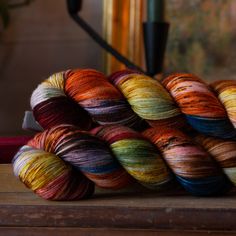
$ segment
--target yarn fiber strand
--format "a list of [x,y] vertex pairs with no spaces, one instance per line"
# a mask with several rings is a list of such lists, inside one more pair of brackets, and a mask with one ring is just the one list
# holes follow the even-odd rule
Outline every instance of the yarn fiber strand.
[[210,88],[201,79],[194,75],[190,74],[175,74],[166,78],[163,82],[164,85],[173,97],[183,113],[192,127],[201,133],[212,136],[222,138],[236,138],[236,132],[233,126],[228,118],[226,111],[224,107],[217,98]]
[[107,77],[100,72],[90,69],[77,69],[54,74],[37,87],[31,97],[31,105],[35,117],[39,124],[45,129],[58,125],[66,123],[78,126],[82,129],[86,130],[98,125],[123,125],[141,130],[148,126],[147,123],[152,127],[186,127],[188,122],[192,128],[203,134],[219,138],[228,139],[236,139],[236,106],[235,102],[236,92],[236,81],[218,81],[209,86],[198,77],[191,74],[182,73],[170,75],[161,83],[154,79],[140,73],[130,70],[119,71]]
[[124,70],[116,72],[107,77],[101,72],[90,69],[74,69],[54,74],[40,84],[33,92],[31,98],[31,105],[36,121],[45,129],[19,150],[13,160],[14,173],[23,183],[37,194],[46,199],[57,200],[73,200],[91,197],[95,186],[116,190],[126,187],[136,181],[146,187],[154,189],[159,188],[175,179],[190,193],[197,196],[209,196],[222,194],[228,191],[236,182],[236,81],[231,80],[217,81],[209,85],[195,75],[183,73],[178,73],[170,75],[161,82],[133,70]]
[[176,174],[176,178],[185,189],[194,195],[206,196],[211,195],[215,195],[225,193],[229,189],[230,185],[229,181],[224,175],[220,168],[216,164],[211,156],[201,147],[197,145],[186,135],[179,130],[175,129],[163,129],[151,128],[144,131],[144,135],[152,141],[158,148],[161,152],[165,160],[168,164],[172,171]]

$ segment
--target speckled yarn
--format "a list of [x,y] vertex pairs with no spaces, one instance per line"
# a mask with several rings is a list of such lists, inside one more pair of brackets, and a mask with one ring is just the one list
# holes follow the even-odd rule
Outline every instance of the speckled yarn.
[[147,126],[144,120],[152,127],[176,127],[180,128],[186,126],[186,120],[196,130],[201,133],[219,138],[230,139],[236,139],[235,121],[236,107],[235,103],[236,91],[236,83],[232,81],[216,82],[209,86],[196,76],[191,74],[174,74],[168,77],[161,83],[143,74],[130,70],[118,71],[107,78],[101,73],[95,70],[87,69],[77,69],[55,74],[38,86],[31,96],[31,105],[36,119],[42,127],[47,128],[64,123],[76,125],[85,130],[100,124],[105,125],[113,124],[124,125],[141,130]]
[[222,169],[223,171],[235,186],[236,186],[236,141],[230,140],[216,139],[218,138],[209,137],[202,135],[198,135],[195,139],[198,143],[208,151],[214,158]]
[[16,155],[13,161],[14,174],[29,188],[33,190],[38,195],[45,199],[52,200],[76,200],[90,197],[94,191],[94,184],[79,172],[74,169],[68,164],[63,161],[59,158],[55,154],[47,152],[43,150],[29,145],[24,145],[19,151]]
[[[69,125],[59,125],[38,134],[26,145],[21,148],[14,158],[13,163],[14,172],[25,185],[31,189],[37,194],[46,199],[59,200],[69,200],[85,198],[91,195],[95,184],[99,187],[113,189],[120,189],[132,183],[134,179],[148,187],[155,187],[163,184],[169,181],[171,177],[170,173],[154,146],[138,133],[125,127],[119,126],[110,126],[95,130],[92,132],[108,138],[111,143],[112,149],[110,149],[108,144],[97,137],[84,131],[80,131],[77,127]],[[109,135],[105,132],[112,133],[114,135]]]
[[45,129],[49,128],[56,125],[64,124],[69,124],[76,125],[86,130],[91,127],[91,119],[85,110],[80,107],[72,100],[67,97],[64,91],[65,77],[65,72],[59,72],[51,76],[37,87],[32,94],[30,104],[31,102],[31,107],[35,118],[41,126]]
[[223,193],[229,189],[231,185],[229,181],[224,175],[221,169],[217,165],[214,160],[213,157],[200,146],[195,143],[192,139],[178,129],[163,129],[151,128],[146,130],[143,134],[155,144],[161,152],[166,162],[171,169],[175,174],[177,179],[180,183],[186,190],[194,195],[206,196],[211,195],[215,195]]
[[109,125],[96,127],[91,132],[81,131],[76,127],[71,125],[59,125],[39,133],[35,137],[19,150],[13,161],[14,173],[23,183],[37,194],[46,199],[59,200],[71,200],[91,197],[94,189],[94,184],[101,188],[118,189],[123,188],[136,181],[149,188],[159,188],[170,181],[174,173],[179,183],[189,192],[194,195],[207,196],[223,194],[229,190],[235,182],[235,141],[223,140],[202,136],[196,137],[195,141],[177,129],[170,128],[166,129],[150,128],[146,130],[141,134],[127,127],[119,125]]
[[103,140],[108,143],[114,155],[120,163],[132,177],[142,184],[148,187],[154,187],[169,181],[171,178],[170,174],[157,149],[147,140],[139,133],[135,132],[135,131],[123,126],[100,126],[91,131],[95,135]]
[[[30,188],[45,199],[60,200],[70,200],[91,197],[95,185],[103,188],[120,189],[136,181],[149,188],[155,188],[169,182],[174,174],[179,183],[189,192],[194,195],[207,196],[222,194],[236,184],[236,82],[231,80],[217,81],[208,85],[195,75],[189,74],[174,74],[159,82],[143,74],[130,70],[119,71],[108,77],[95,70],[87,69],[78,69],[54,74],[38,86],[31,96],[31,105],[36,119],[45,131],[36,135],[31,141],[18,152],[13,161],[15,175]],[[186,123],[201,134],[192,139],[180,130],[186,127]],[[142,134],[127,127],[142,131],[148,127]]]
[[140,117],[144,119],[152,126],[158,126],[165,125],[172,126],[177,125],[182,126],[183,122],[184,122],[180,110],[175,103],[175,102],[168,92],[161,83],[147,76],[142,74],[132,73],[114,73],[108,78],[121,92],[127,100],[134,112]]
[[236,81],[234,80],[225,80],[223,81],[217,81],[211,84],[211,86],[217,94],[220,101],[221,101],[225,108],[227,112],[229,118],[235,129],[236,127]]
[[[217,98],[214,93],[208,85],[203,82],[200,78],[191,74],[175,74],[166,78],[163,83],[175,100],[182,112],[185,116],[192,127],[201,133],[212,136],[222,138],[236,138],[236,131],[233,126],[228,117],[224,106],[222,104]],[[233,84],[234,92],[232,89],[232,99],[236,94],[236,84]],[[232,106],[231,105],[232,110],[236,111],[235,103],[235,99]]]
[[90,128],[91,120],[100,124],[120,124],[130,126],[140,125],[141,120],[132,110],[122,95],[107,79],[102,73],[91,69],[79,69],[75,70],[70,70],[52,75],[51,77],[38,86],[31,96],[31,105],[36,119],[45,129],[56,125],[65,123],[79,126],[84,129]]

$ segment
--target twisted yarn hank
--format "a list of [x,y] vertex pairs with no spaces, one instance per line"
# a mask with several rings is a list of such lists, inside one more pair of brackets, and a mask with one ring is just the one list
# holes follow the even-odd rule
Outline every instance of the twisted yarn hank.
[[[91,197],[95,184],[99,187],[113,189],[119,189],[127,186],[136,180],[143,185],[149,188],[159,188],[170,181],[172,177],[170,170],[172,170],[180,184],[189,192],[194,195],[201,196],[217,195],[224,193],[230,189],[231,185],[230,180],[235,184],[235,142],[231,143],[227,139],[228,160],[234,160],[234,164],[221,164],[225,167],[224,172],[228,175],[229,180],[224,174],[217,164],[213,159],[220,160],[222,156],[219,151],[213,152],[208,148],[205,143],[198,145],[187,136],[177,129],[171,129],[163,130],[156,128],[152,128],[145,130],[143,135],[127,127],[118,125],[101,126],[94,129],[90,133],[80,130],[76,127],[69,125],[62,125],[54,127],[36,135],[27,145],[22,147],[16,155],[13,161],[14,172],[25,185],[33,190],[37,194],[46,199],[59,200],[71,200]],[[208,154],[205,150],[209,150]]]
[[210,87],[197,77],[191,74],[174,74],[166,78],[162,84],[155,80],[149,77],[131,70],[119,71],[111,75],[108,79],[101,73],[97,71],[89,69],[78,69],[56,74],[52,76],[41,84],[33,93],[31,99],[31,105],[37,121],[45,128],[51,127],[55,125],[66,123],[76,125],[84,129],[89,129],[91,126],[91,120],[99,124],[105,125],[114,124],[125,125],[140,130],[144,129],[147,125],[143,120],[147,121],[151,127],[186,127],[186,120],[196,130],[201,133],[219,138],[236,139],[235,121],[236,107],[235,103],[236,89],[236,85],[234,81],[230,81],[224,82],[223,90],[221,85],[216,86],[217,82]]
[[[236,181],[235,173],[236,105],[236,81],[218,81],[210,85],[205,84],[200,78],[191,74],[174,74],[168,77],[161,83],[147,76],[131,70],[118,71],[107,78],[101,73],[95,70],[87,69],[78,69],[54,74],[37,87],[31,98],[31,105],[36,119],[46,130],[38,135],[18,152],[14,159],[14,172],[27,186],[44,198],[55,200],[68,200],[86,198],[92,195],[94,184],[101,188],[120,189],[136,181],[149,188],[158,188],[172,179],[174,173],[178,181],[186,190],[194,195],[207,196],[225,193]],[[198,135],[195,139],[191,138],[178,129],[186,125],[187,121],[194,129],[205,135]],[[149,123],[149,128],[141,134],[125,126],[133,127],[138,130],[143,130]],[[89,133],[81,130],[89,130],[94,127]]]
[[84,175],[98,186],[103,188],[118,189],[123,187],[127,185],[131,180],[129,176],[119,164],[116,160],[112,155],[109,149],[104,142],[86,132],[81,131],[76,127],[69,125],[62,125],[58,126],[54,126],[54,127],[36,135],[34,139],[28,144],[30,145],[42,149],[47,152],[54,153],[58,157],[70,164],[84,174]]

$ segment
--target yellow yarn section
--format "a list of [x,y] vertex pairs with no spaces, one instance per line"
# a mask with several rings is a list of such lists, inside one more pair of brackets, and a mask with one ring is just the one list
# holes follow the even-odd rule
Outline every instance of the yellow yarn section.
[[24,184],[31,189],[35,191],[45,186],[64,173],[70,171],[71,167],[67,165],[59,158],[53,154],[46,152],[42,150],[29,150],[31,151],[26,151],[22,153],[14,164],[14,168],[20,168],[19,173],[19,177]]
[[236,187],[236,167],[231,167],[233,168],[224,168],[223,170],[224,172],[231,181]]
[[118,87],[126,98],[134,111],[141,117],[148,120],[160,120],[169,118],[174,117],[180,114],[180,111],[169,94],[161,84],[157,81],[147,76],[143,75],[131,74],[123,77],[121,82],[118,85]]
[[151,185],[160,184],[166,182],[170,180],[170,176],[166,166],[161,158],[158,154],[156,149],[148,142],[144,140],[132,139],[128,139],[126,140],[122,140],[114,142],[111,146],[112,150],[116,157],[129,174],[133,176],[137,180],[143,184]]
[[231,121],[234,127],[236,128],[236,87],[231,87],[227,88],[222,92],[219,94],[219,98],[223,104],[226,108],[229,118]]
[[41,83],[41,85],[43,85],[47,87],[50,87],[59,89],[63,91],[64,89],[64,72],[59,72],[57,73],[56,73],[50,76],[48,79]]
[[36,105],[37,105],[51,98],[60,97],[66,97],[65,93],[64,92],[64,73],[62,72],[58,72],[60,73],[56,73],[51,76],[46,80],[39,85],[38,86],[34,91],[31,96],[31,101],[30,101],[32,110]]

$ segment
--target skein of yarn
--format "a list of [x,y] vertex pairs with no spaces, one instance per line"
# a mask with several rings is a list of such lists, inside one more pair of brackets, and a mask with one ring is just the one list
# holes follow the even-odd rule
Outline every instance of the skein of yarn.
[[13,160],[13,165],[14,173],[27,187],[31,189],[40,196],[45,199],[52,200],[76,200],[80,199],[87,198],[93,194],[94,190],[94,184],[85,177],[80,173],[76,171],[68,164],[63,161],[52,153],[47,152],[41,149],[38,149],[29,145],[24,145],[18,152],[15,156]]
[[[68,197],[69,200],[83,198],[91,194],[92,182],[99,187],[113,189],[118,189],[123,188],[135,180],[148,187],[155,187],[164,184],[172,178],[170,173],[155,147],[140,134],[126,127],[120,126],[106,126],[91,132],[110,141],[112,146],[112,150],[110,150],[108,145],[100,139],[84,131],[80,131],[77,127],[69,125],[59,125],[38,134],[26,145],[22,147],[13,159],[13,166],[15,175],[28,187],[44,198],[55,200],[66,200],[69,193],[73,195]],[[70,182],[73,182],[73,178],[77,179],[77,183],[81,190],[75,189],[75,185],[71,186]],[[73,174],[77,172],[77,177]]]
[[186,126],[186,120],[196,130],[201,133],[215,137],[226,139],[236,139],[236,131],[234,126],[236,126],[236,107],[235,103],[236,91],[236,85],[235,81],[216,82],[209,86],[196,76],[191,74],[174,74],[168,77],[161,83],[147,76],[132,70],[125,70],[116,72],[107,78],[101,73],[95,70],[87,69],[77,69],[55,74],[38,86],[31,96],[31,105],[36,119],[43,128],[47,128],[64,123],[75,125],[87,130],[99,124],[104,125],[116,124],[123,125],[134,128],[137,130],[143,130],[147,125],[144,121],[148,122],[151,127],[176,127],[180,128]]
[[[57,73],[51,76],[37,87],[31,95],[31,106],[36,120],[45,130],[37,135],[26,145],[22,147],[13,159],[14,172],[24,184],[45,199],[60,200],[71,200],[91,197],[95,185],[102,188],[121,189],[136,181],[146,187],[153,189],[159,188],[168,183],[175,177],[180,184],[190,193],[197,196],[207,196],[223,194],[236,184],[236,102],[236,81],[218,81],[208,85],[195,75],[189,74],[174,74],[159,82],[147,76],[132,70],[124,70],[113,73],[108,78],[99,71],[88,69],[78,69]],[[187,127],[187,123],[200,134],[193,138],[182,132],[183,127]]]
[[174,172],[178,181],[182,184],[187,191],[194,195],[201,196],[217,195],[227,192],[231,186],[230,182],[219,167],[208,153],[203,148],[196,144],[186,135],[176,129],[161,130],[157,128],[150,128],[143,132],[145,136],[125,126],[115,125],[100,126],[89,132],[80,130],[76,127],[71,125],[59,125],[39,133],[26,145],[22,147],[13,159],[13,166],[15,175],[28,187],[40,196],[46,199],[57,200],[73,200],[87,198],[92,195],[94,188],[94,184],[99,187],[113,189],[118,189],[123,188],[136,181],[149,188],[159,188],[170,181],[173,175],[170,170]]

